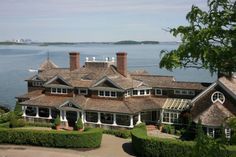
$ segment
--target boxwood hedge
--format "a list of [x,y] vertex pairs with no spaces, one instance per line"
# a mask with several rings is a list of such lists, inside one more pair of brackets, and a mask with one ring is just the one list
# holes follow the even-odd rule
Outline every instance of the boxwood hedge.
[[[183,141],[171,139],[158,138],[154,137],[149,137],[147,136],[147,132],[145,124],[140,124],[134,128],[131,132],[132,141],[132,145],[135,152],[138,156],[149,157],[175,157],[173,156],[180,157],[192,157],[193,155],[193,151],[192,153],[195,143],[193,142],[187,141]],[[227,149],[232,153],[230,153],[232,157],[236,155],[235,150],[236,149],[227,147]]]
[[27,145],[43,146],[48,147],[53,147],[74,148],[95,148],[100,146],[101,145],[102,135],[102,130],[97,128],[93,129],[89,129],[84,132],[73,131],[69,131],[41,130],[16,129],[7,129],[1,128],[0,131],[0,143],[18,144]]

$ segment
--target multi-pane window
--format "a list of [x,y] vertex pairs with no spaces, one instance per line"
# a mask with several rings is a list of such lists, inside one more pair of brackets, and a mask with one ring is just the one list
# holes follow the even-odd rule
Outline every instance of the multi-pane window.
[[43,85],[43,82],[39,81],[34,81],[33,83],[32,81],[32,86],[34,86],[39,87]]
[[103,97],[107,97],[116,98],[117,96],[117,92],[113,91],[99,91],[98,94],[98,96]]
[[126,91],[125,92],[125,97],[127,97],[131,96],[131,92],[132,91],[128,90]]
[[79,92],[78,93],[82,95],[87,95],[88,94],[88,90],[84,88],[80,89],[78,89]]
[[193,90],[174,90],[174,94],[179,95],[195,95],[195,91]]
[[163,114],[163,122],[170,123],[178,123],[179,122],[178,119],[179,113],[175,112],[169,112],[171,111],[167,112],[165,111]]
[[144,95],[145,94],[145,90],[140,90],[140,95]]
[[133,96],[137,96],[150,95],[150,89],[144,89],[140,90],[133,90]]
[[68,89],[62,88],[51,88],[51,93],[54,94],[67,94],[68,93]]
[[225,95],[224,97],[223,93],[216,91],[218,92],[214,92],[211,97],[212,102],[214,103],[218,101],[219,102],[222,104],[225,102]]
[[155,95],[162,95],[162,89],[155,89]]
[[164,112],[163,115],[163,122],[169,122],[170,121],[169,118],[170,120],[169,113],[168,112]]
[[138,90],[133,90],[133,95],[138,95]]

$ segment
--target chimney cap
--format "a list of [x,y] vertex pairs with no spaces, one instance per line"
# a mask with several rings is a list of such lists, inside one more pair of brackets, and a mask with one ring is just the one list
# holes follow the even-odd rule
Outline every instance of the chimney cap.
[[118,52],[115,54],[120,55],[127,55],[127,52]]
[[80,52],[69,52],[70,55],[75,55],[80,54]]

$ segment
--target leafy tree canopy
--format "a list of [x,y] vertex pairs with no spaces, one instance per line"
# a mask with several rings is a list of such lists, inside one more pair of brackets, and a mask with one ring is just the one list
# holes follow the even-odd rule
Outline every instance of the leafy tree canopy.
[[212,74],[218,72],[227,74],[231,76],[232,72],[236,71],[236,10],[236,4],[235,0],[208,0],[208,11],[204,11],[196,6],[192,6],[191,10],[186,16],[187,21],[189,22],[189,26],[179,26],[179,27],[170,29],[170,33],[174,36],[180,36],[181,40],[181,43],[177,49],[169,51],[165,50],[161,51],[162,58],[160,63],[160,67],[170,70],[177,68],[189,68],[208,69]]

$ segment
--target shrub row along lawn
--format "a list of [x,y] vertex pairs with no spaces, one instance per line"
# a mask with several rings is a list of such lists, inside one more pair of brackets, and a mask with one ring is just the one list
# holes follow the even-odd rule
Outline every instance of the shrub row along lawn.
[[89,129],[83,132],[73,131],[58,131],[52,130],[48,131],[44,130],[38,130],[16,129],[2,129],[4,128],[0,129],[0,143],[17,144],[31,145],[49,147],[53,147],[74,148],[96,148],[100,146],[101,145],[102,135],[102,130],[100,129]]
[[130,132],[132,131],[128,130],[122,130],[116,129],[118,130],[113,129],[115,130],[103,130],[104,135],[105,134],[108,134],[113,135],[117,137],[124,138],[126,139],[131,137],[131,133]]
[[[149,156],[156,157],[175,157],[173,156],[180,157],[192,157],[193,155],[193,150],[195,143],[190,141],[184,141],[173,139],[166,139],[162,138],[150,137],[147,136],[147,132],[145,124],[140,124],[134,128],[131,132],[132,141],[132,145],[135,152],[138,156],[147,157],[151,157]],[[236,147],[228,147],[228,151],[229,150],[232,157],[236,156]]]

